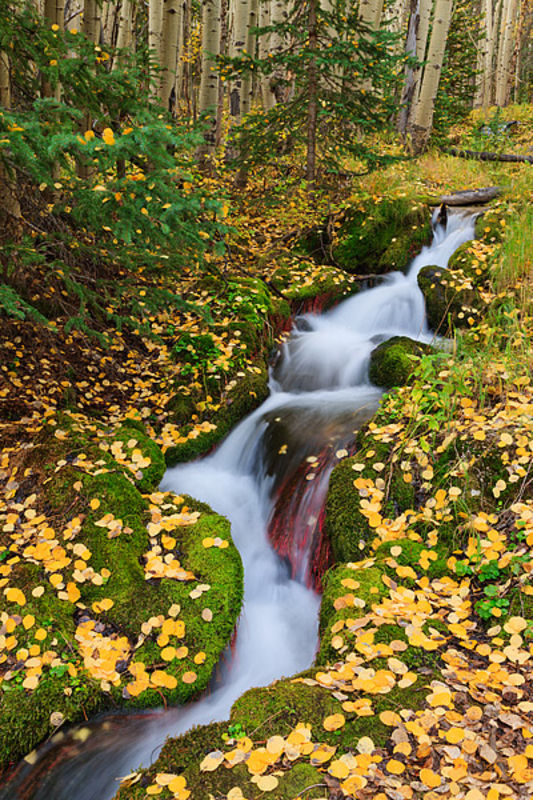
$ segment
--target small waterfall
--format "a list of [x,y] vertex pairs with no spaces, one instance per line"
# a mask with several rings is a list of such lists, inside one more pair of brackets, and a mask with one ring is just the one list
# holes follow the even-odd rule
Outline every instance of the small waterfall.
[[117,778],[153,761],[167,736],[181,733],[196,725],[226,719],[234,701],[248,688],[266,684],[310,666],[316,651],[319,597],[314,588],[329,557],[322,535],[323,509],[329,476],[339,456],[353,448],[356,432],[375,411],[382,393],[367,380],[370,352],[381,341],[398,334],[429,342],[431,335],[425,321],[424,301],[415,277],[426,264],[445,267],[454,249],[474,236],[474,218],[450,212],[446,229],[436,224],[433,242],[414,259],[406,276],[397,272],[386,276],[381,285],[351,297],[323,316],[310,314],[300,319],[272,374],[270,398],[234,430],[215,452],[203,460],[167,470],[162,488],[201,499],[231,520],[233,538],[240,551],[245,570],[245,594],[234,654],[222,668],[220,680],[208,694],[186,707],[133,715],[110,715],[87,726],[93,731],[86,741],[74,731],[61,744],[44,746],[35,767],[21,766],[15,779],[0,794],[1,800],[109,800],[117,791]]

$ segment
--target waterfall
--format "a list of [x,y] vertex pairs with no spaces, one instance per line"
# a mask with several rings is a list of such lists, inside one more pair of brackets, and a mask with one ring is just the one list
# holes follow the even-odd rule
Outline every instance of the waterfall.
[[[244,564],[244,601],[234,653],[228,657],[211,692],[187,706],[143,714],[110,716],[89,726],[93,733],[85,743],[79,733],[67,734],[58,746],[53,743],[42,748],[34,767],[21,766],[13,782],[0,793],[1,800],[109,800],[117,790],[117,777],[152,763],[167,736],[180,734],[194,725],[227,719],[233,702],[250,687],[264,685],[309,667],[316,651],[319,599],[309,575],[329,478],[339,452],[353,446],[356,431],[375,412],[382,392],[368,382],[368,365],[371,351],[379,342],[398,334],[428,342],[433,337],[426,324],[424,302],[416,280],[419,270],[426,265],[446,266],[456,247],[474,236],[474,217],[450,212],[446,229],[436,223],[433,241],[412,263],[407,274],[389,273],[378,287],[358,293],[321,317],[310,313],[300,318],[271,375],[271,394],[262,406],[240,423],[213,454],[202,460],[167,470],[161,488],[200,499],[231,520],[232,534]],[[280,553],[270,546],[269,530]]]

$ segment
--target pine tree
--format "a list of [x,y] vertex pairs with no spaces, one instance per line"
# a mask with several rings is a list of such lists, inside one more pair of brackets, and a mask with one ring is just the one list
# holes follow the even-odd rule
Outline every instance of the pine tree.
[[241,161],[268,161],[276,152],[281,153],[290,143],[293,148],[305,146],[306,158],[305,174],[310,188],[314,185],[318,168],[336,169],[343,154],[349,153],[368,162],[380,159],[378,154],[366,148],[359,133],[387,124],[395,108],[394,93],[398,64],[405,59],[390,52],[395,38],[384,29],[374,30],[361,20],[356,10],[347,10],[342,0],[325,4],[315,0],[304,0],[290,9],[285,19],[258,30],[260,54],[266,49],[261,47],[261,37],[268,36],[270,40],[270,51],[265,58],[256,58],[251,54],[223,61],[225,73],[236,75],[248,71],[259,75],[271,83],[277,100],[273,108],[254,110],[242,124],[239,135],[239,154]]

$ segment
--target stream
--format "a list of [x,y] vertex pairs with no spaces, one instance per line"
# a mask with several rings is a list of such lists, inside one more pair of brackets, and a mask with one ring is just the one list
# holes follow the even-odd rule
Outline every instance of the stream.
[[435,338],[427,328],[424,301],[415,277],[426,264],[444,267],[458,246],[473,237],[475,214],[449,211],[446,229],[435,223],[433,241],[412,263],[407,274],[391,273],[377,287],[357,293],[321,316],[310,314],[297,318],[291,337],[283,346],[271,374],[271,394],[259,408],[239,424],[214,453],[204,459],[167,470],[161,488],[200,499],[231,520],[232,534],[244,564],[244,602],[233,651],[225,654],[209,692],[187,706],[143,713],[105,714],[90,723],[61,732],[39,750],[33,764],[21,763],[8,785],[0,789],[1,800],[111,800],[118,788],[118,778],[153,762],[168,735],[175,736],[196,725],[227,719],[233,702],[250,687],[266,685],[283,676],[289,676],[311,666],[317,647],[320,570],[328,560],[321,534],[329,475],[341,456],[353,449],[356,433],[377,409],[382,392],[368,381],[370,352],[381,342],[397,334],[428,342]]

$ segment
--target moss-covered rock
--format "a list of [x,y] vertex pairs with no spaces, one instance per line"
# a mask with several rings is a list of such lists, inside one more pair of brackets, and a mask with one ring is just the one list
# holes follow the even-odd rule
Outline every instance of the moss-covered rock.
[[430,346],[403,336],[395,336],[381,344],[371,352],[371,356],[369,372],[370,379],[375,385],[386,389],[407,384],[412,373],[421,356],[431,351]]
[[429,210],[425,205],[415,204],[403,198],[383,199],[372,210],[371,214],[359,210],[348,212],[344,222],[337,233],[337,242],[332,250],[336,262],[349,272],[358,274],[383,273],[394,270],[404,271],[412,259],[424,244],[428,244],[431,238],[431,223]]
[[[10,566],[9,585],[23,593],[25,602],[9,595],[1,620],[12,632],[14,645],[3,660],[0,712],[0,767],[23,756],[53,732],[52,712],[57,712],[65,722],[75,722],[108,707],[146,707],[159,705],[163,696],[170,702],[185,702],[206,688],[214,669],[233,632],[241,608],[243,580],[241,559],[231,540],[229,523],[203,504],[198,507],[198,519],[180,527],[171,526],[162,548],[161,538],[147,532],[148,503],[117,463],[103,461],[109,465],[93,475],[68,465],[52,474],[45,487],[51,512],[61,518],[68,503],[72,514],[61,544],[55,545],[51,556],[36,554],[22,561],[16,556],[5,561]],[[181,561],[188,574],[186,581],[169,578],[151,579],[144,569],[145,560],[158,549]],[[137,693],[127,687],[134,683],[133,662],[150,676],[164,662],[168,685],[153,686],[148,683]],[[178,657],[161,656],[167,642],[161,638],[162,622],[173,614],[183,627],[169,637],[168,645],[183,648]],[[92,663],[101,648],[120,647],[120,655],[109,657],[109,667]],[[218,537],[228,543],[225,548],[203,546],[204,539]],[[26,663],[29,653],[39,662],[37,671]],[[197,598],[190,590],[200,584],[204,587]],[[51,577],[50,560],[55,559],[55,580]],[[201,611],[208,607],[212,616],[206,620]],[[103,637],[91,645],[93,632]],[[194,501],[188,501],[188,514],[195,509]],[[170,509],[175,514],[182,501]]]
[[[361,513],[359,495],[354,486],[354,480],[359,477],[375,479],[382,476],[382,472],[374,469],[373,464],[387,464],[390,476],[382,513],[395,517],[403,511],[414,507],[414,490],[411,484],[406,483],[397,469],[390,463],[391,451],[390,445],[372,439],[365,443],[365,427],[358,434],[360,449],[356,455],[342,460],[333,470],[330,479],[326,503],[326,532],[329,538],[335,560],[339,562],[354,561],[367,554],[374,535],[366,517]],[[356,471],[354,465],[359,465]]]
[[[158,445],[142,430],[129,424],[115,431],[110,442],[112,453],[113,442],[122,442],[123,446],[122,450],[123,454],[122,459],[115,455],[119,463],[128,467],[139,491],[147,494],[159,485],[166,469],[165,459]],[[135,459],[140,455],[144,466],[139,466]]]
[[453,327],[469,327],[479,319],[483,303],[480,296],[474,289],[471,282],[462,276],[456,276],[453,271],[449,271],[437,266],[426,266],[418,274],[418,284],[425,298],[427,319],[431,329],[437,333],[444,335]]

